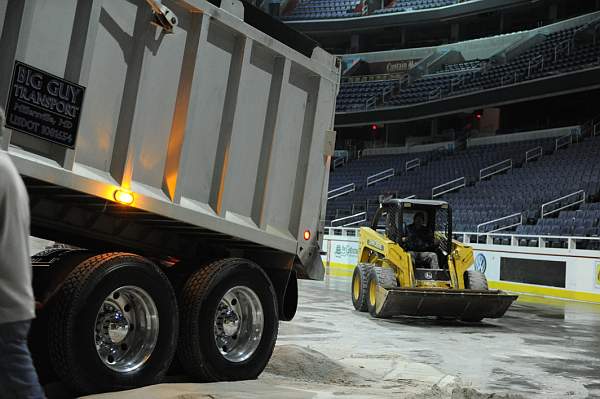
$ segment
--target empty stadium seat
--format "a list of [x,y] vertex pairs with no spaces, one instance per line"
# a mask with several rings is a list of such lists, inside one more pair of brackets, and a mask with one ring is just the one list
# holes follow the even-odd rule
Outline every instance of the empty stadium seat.
[[[377,99],[377,107],[389,107],[408,106],[450,96],[469,93],[551,76],[590,67],[598,67],[600,63],[600,42],[575,43],[573,37],[579,26],[555,32],[547,35],[544,41],[532,47],[513,59],[503,64],[495,64],[487,60],[470,60],[460,63],[443,65],[440,70],[423,76],[406,86],[400,87],[399,81],[386,81],[386,85],[391,85],[394,89],[392,95]],[[369,91],[368,97],[360,88],[342,84],[338,101],[338,111],[355,111],[364,110],[366,99],[378,95],[378,89],[372,81],[365,84]]]
[[[407,173],[403,168],[406,161],[417,155],[411,154],[362,158],[332,172],[330,176],[330,190],[351,181],[357,185],[357,191],[328,202],[327,221],[366,210],[368,221],[377,209],[380,195],[387,194],[400,198],[415,195],[419,198],[431,198],[431,188],[462,176],[472,184],[441,196],[452,205],[454,218],[454,231],[461,232],[477,231],[477,225],[513,214],[524,215],[524,221],[539,219],[541,204],[584,189],[588,197],[600,195],[600,165],[597,161],[597,155],[600,151],[600,137],[595,137],[559,150],[530,163],[523,163],[523,155],[529,148],[541,146],[550,151],[555,139],[519,142],[473,147],[436,158],[440,153],[422,153],[423,165]],[[533,225],[518,226],[516,233],[525,235],[590,236],[600,233],[600,203],[583,204],[579,209],[560,209],[569,205],[568,201],[560,201],[556,207],[545,207],[545,212],[555,211]],[[479,182],[480,169],[508,158],[512,158],[515,168]],[[396,172],[393,177],[366,187],[366,177],[389,168],[394,168]],[[520,246],[538,246],[537,239],[526,237],[518,240]],[[548,239],[551,246],[564,247],[567,242],[563,239]],[[503,227],[502,223],[491,223],[480,231],[487,231]],[[520,215],[514,218],[519,223]]]

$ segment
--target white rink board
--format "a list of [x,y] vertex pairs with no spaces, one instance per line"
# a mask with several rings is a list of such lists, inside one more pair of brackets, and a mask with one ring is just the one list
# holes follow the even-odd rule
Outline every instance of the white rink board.
[[[484,272],[492,287],[500,288],[521,293],[581,300],[595,302],[600,302],[600,251],[592,251],[549,248],[536,248],[473,244],[476,262],[474,268]],[[554,287],[510,281],[503,281],[500,276],[501,262],[502,258],[556,262],[565,262],[565,276],[564,287]],[[358,237],[326,235],[324,239],[324,249],[327,253],[323,258],[328,274],[335,276],[351,276],[354,267],[358,261]],[[485,260],[485,267],[482,271],[481,260],[483,256]],[[545,271],[542,265],[539,271],[542,275]]]

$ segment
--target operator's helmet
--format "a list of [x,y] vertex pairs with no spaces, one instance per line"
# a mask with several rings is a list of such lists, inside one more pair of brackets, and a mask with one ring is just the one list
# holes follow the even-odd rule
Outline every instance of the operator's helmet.
[[416,224],[418,218],[421,222],[419,225],[421,226],[425,224],[425,216],[423,212],[416,212],[414,216],[413,217],[413,223]]

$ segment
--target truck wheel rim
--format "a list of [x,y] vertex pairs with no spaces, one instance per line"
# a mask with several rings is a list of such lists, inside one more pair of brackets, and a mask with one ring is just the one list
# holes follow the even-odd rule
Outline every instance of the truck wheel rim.
[[356,277],[358,276],[354,276],[353,287],[353,295],[355,300],[357,300],[359,299],[360,289],[360,283],[359,278]]
[[253,355],[260,343],[264,327],[264,315],[260,300],[255,292],[246,286],[236,286],[227,291],[220,301],[215,313],[214,328],[215,343],[223,357],[229,361],[236,363],[243,362]]
[[114,371],[121,373],[131,372],[140,368],[149,358],[157,343],[159,328],[159,320],[157,308],[153,299],[145,290],[134,286],[124,286],[117,289],[105,298],[96,316],[95,329],[95,344],[97,353],[105,366]]
[[370,304],[374,306],[376,302],[376,284],[374,280],[371,280],[369,286],[369,296]]

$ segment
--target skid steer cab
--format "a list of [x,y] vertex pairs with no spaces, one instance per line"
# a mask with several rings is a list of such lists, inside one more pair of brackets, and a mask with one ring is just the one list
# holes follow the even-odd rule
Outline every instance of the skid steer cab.
[[472,248],[452,239],[452,214],[448,203],[442,201],[424,200],[393,199],[382,203],[375,215],[371,227],[360,228],[359,261],[354,271],[352,281],[352,299],[355,309],[363,312],[368,310],[373,317],[384,318],[398,316],[434,316],[478,323],[484,318],[498,318],[503,316],[516,297],[497,290],[489,290],[485,274],[470,269],[474,259]]

